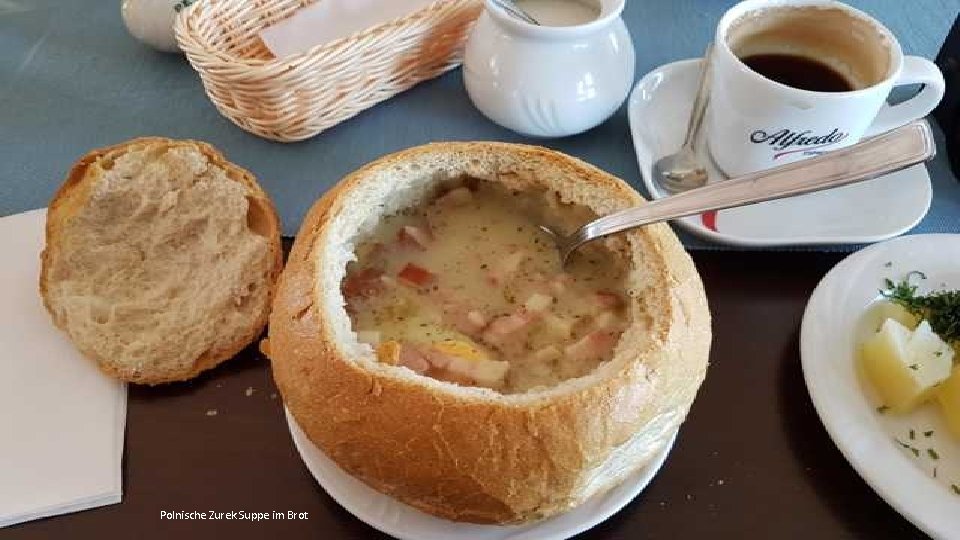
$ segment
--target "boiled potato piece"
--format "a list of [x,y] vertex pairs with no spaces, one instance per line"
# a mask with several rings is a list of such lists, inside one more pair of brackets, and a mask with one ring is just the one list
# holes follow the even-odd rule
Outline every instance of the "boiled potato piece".
[[941,384],[938,390],[937,397],[945,419],[950,430],[956,438],[960,439],[960,364],[953,369],[952,375],[945,382]]
[[893,319],[910,329],[916,328],[920,321],[918,317],[899,304],[888,301],[882,301],[876,303],[872,308],[867,315],[870,325],[871,331],[875,332],[879,331],[884,323],[888,319]]
[[894,412],[908,412],[932,397],[936,386],[949,376],[952,365],[953,350],[934,333],[926,321],[921,322],[913,332],[895,319],[887,319],[876,334],[863,344],[861,354],[865,375],[881,397],[882,402]]
[[885,406],[895,408],[909,408],[916,398],[919,392],[911,374],[906,366],[910,363],[907,348],[911,334],[909,329],[893,319],[887,319],[876,334],[864,342],[861,351],[861,358],[865,376],[879,395]]

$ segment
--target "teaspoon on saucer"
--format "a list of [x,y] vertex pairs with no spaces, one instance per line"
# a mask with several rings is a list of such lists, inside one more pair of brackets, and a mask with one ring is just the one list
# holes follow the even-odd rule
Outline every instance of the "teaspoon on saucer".
[[652,171],[654,181],[671,193],[677,193],[704,186],[708,179],[708,173],[696,151],[695,145],[701,128],[706,109],[711,82],[711,59],[713,48],[712,42],[705,51],[701,70],[699,86],[689,120],[685,139],[677,152],[660,158],[653,164]]
[[584,225],[570,236],[541,224],[542,229],[555,241],[564,264],[578,247],[598,238],[650,224],[696,214],[795,196],[876,178],[926,161],[934,157],[936,149],[930,126],[922,119],[883,134],[862,141],[851,146],[801,161],[719,182],[630,208],[602,217]]

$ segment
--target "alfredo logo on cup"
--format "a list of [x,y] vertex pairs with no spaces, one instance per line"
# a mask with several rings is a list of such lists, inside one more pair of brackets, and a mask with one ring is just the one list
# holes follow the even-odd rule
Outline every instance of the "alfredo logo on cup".
[[[706,127],[707,144],[714,161],[727,175],[736,176],[796,161],[858,142],[862,137],[886,131],[927,115],[942,98],[945,86],[942,74],[932,62],[918,57],[905,57],[895,37],[880,23],[863,12],[833,0],[747,0],[731,8],[719,21],[712,58],[712,83]],[[912,98],[893,106],[883,106],[894,85],[923,84],[923,90]]]
[[757,130],[750,134],[750,141],[755,144],[763,144],[769,146],[773,153],[772,159],[777,160],[782,157],[797,153],[808,156],[821,154],[830,146],[847,139],[849,134],[841,131],[837,128],[833,128],[829,133],[817,135],[808,130],[799,132],[786,129],[782,129],[774,131]]

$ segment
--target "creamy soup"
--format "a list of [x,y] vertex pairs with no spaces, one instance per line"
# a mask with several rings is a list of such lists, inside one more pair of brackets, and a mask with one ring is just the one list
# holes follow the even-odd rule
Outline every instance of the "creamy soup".
[[357,245],[357,261],[350,263],[341,288],[359,340],[373,345],[381,362],[408,367],[418,373],[463,385],[489,387],[511,394],[585,375],[610,358],[628,319],[625,307],[627,265],[620,256],[599,243],[583,247],[563,269],[553,242],[537,227],[537,223],[583,223],[593,216],[586,209],[560,204],[553,193],[514,192],[490,182],[480,181],[446,188],[433,202],[385,218],[373,234]]

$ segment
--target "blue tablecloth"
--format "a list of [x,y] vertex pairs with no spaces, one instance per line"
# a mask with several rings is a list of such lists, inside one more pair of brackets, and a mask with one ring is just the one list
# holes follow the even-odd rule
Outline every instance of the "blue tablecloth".
[[[229,158],[254,172],[275,201],[287,234],[294,234],[311,203],[345,174],[386,153],[422,143],[443,140],[490,140],[534,142],[580,157],[640,187],[639,174],[629,135],[625,107],[603,125],[582,135],[556,140],[529,140],[490,123],[474,109],[465,95],[459,70],[423,84],[308,141],[294,144],[273,143],[246,133],[221,117],[207,99],[196,74],[182,56],[154,52],[130,38],[122,24],[117,0],[0,0],[0,153],[0,216],[45,206],[73,162],[88,150],[138,136],[153,135],[206,140],[224,151]],[[713,0],[629,0],[624,16],[637,48],[637,77],[662,63],[700,55],[721,13],[734,2]],[[960,7],[960,0],[850,0],[852,4],[877,16],[899,36],[906,53],[934,57]],[[913,232],[960,231],[960,188],[942,156],[929,166],[936,190],[931,213]],[[709,247],[690,238],[683,238],[690,247]]]

